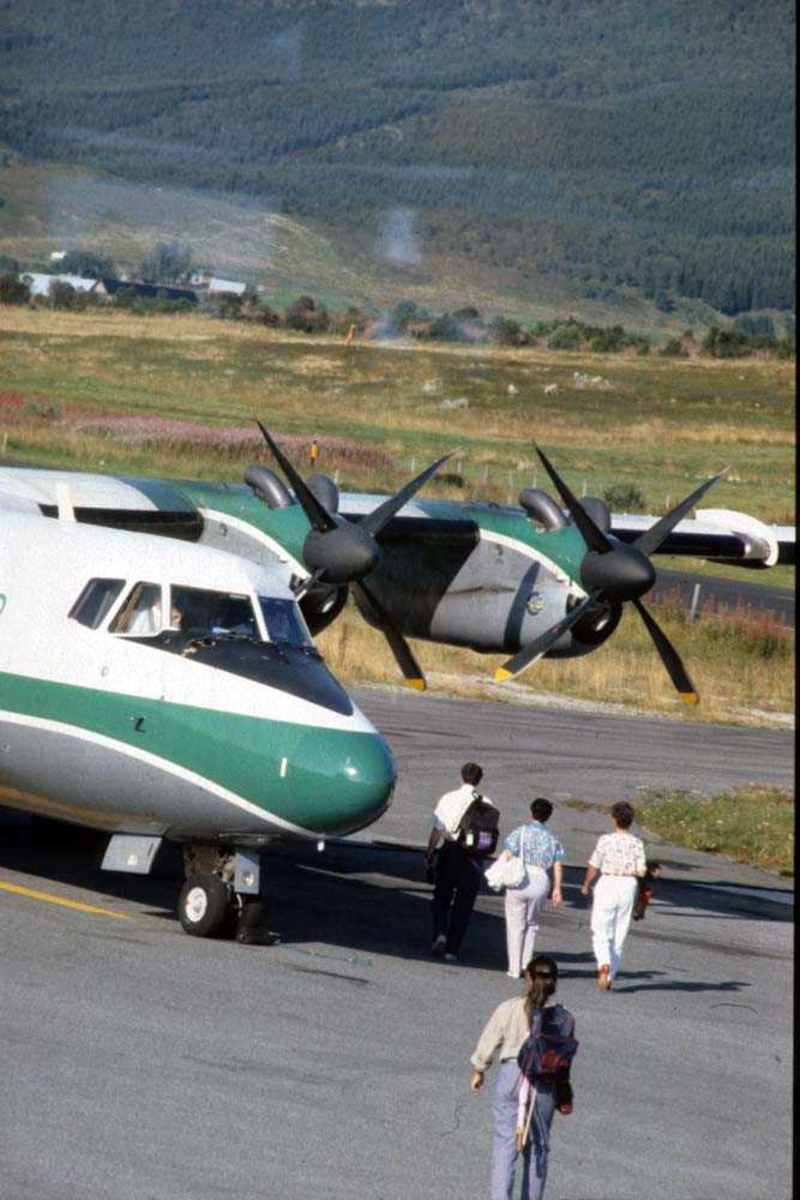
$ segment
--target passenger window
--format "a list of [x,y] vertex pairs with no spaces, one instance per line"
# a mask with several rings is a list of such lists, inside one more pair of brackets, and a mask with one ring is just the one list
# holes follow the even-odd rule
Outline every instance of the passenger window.
[[87,583],[68,615],[83,625],[91,629],[97,629],[103,622],[124,585],[124,580],[95,578]]
[[161,630],[161,585],[141,582],[135,585],[130,594],[120,609],[110,627],[110,632],[132,636],[146,637],[157,635]]

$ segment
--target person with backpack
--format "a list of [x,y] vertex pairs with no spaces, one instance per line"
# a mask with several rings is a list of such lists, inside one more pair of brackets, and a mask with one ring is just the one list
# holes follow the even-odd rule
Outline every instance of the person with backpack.
[[531,805],[531,820],[515,828],[504,842],[504,853],[507,858],[515,857],[521,859],[525,873],[517,886],[507,886],[505,894],[505,914],[508,960],[508,975],[513,978],[520,978],[523,964],[531,961],[538,927],[538,917],[550,893],[551,887],[550,872],[553,872],[552,902],[554,907],[561,903],[564,850],[562,845],[545,826],[554,808],[549,800],[539,797]]
[[521,1154],[523,1161],[521,1199],[542,1200],[547,1177],[551,1125],[556,1109],[566,1116],[573,1111],[573,1096],[570,1081],[570,1067],[578,1046],[575,1036],[575,1020],[570,1012],[552,999],[557,986],[558,966],[550,956],[538,955],[526,966],[524,995],[499,1004],[484,1028],[471,1059],[473,1070],[470,1086],[473,1093],[480,1093],[495,1055],[499,1055],[500,1069],[493,1099],[494,1134],[490,1178],[490,1200],[511,1200],[517,1161]]
[[432,908],[433,936],[432,953],[450,963],[457,962],[460,947],[470,921],[482,876],[481,860],[495,850],[498,836],[498,812],[490,800],[476,790],[484,774],[480,765],[470,761],[461,768],[461,787],[443,795],[437,803],[425,856],[428,878],[434,885]]
[[614,804],[610,811],[615,832],[600,837],[587,865],[581,894],[588,897],[593,880],[599,876],[594,889],[591,923],[594,953],[597,964],[597,987],[609,991],[620,967],[623,946],[629,930],[638,890],[638,880],[648,875],[644,843],[629,832],[636,813],[633,807],[625,801]]

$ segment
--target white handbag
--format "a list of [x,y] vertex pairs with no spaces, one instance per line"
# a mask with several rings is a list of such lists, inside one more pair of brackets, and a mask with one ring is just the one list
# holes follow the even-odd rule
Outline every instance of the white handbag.
[[484,872],[486,880],[491,888],[496,891],[500,891],[504,887],[516,887],[522,882],[526,874],[525,864],[521,857],[506,858],[505,852],[491,864]]

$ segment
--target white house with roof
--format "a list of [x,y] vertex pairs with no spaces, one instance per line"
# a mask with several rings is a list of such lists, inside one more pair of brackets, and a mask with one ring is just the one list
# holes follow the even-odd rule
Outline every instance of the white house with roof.
[[242,297],[246,289],[247,285],[243,283],[227,280],[212,276],[209,280],[208,285],[208,295],[222,295],[227,294]]
[[55,283],[59,282],[68,284],[77,291],[86,292],[92,292],[97,288],[98,280],[93,278],[86,278],[70,274],[50,274],[31,272],[26,272],[19,275],[20,281],[28,285],[31,295],[45,297],[49,296],[51,287]]

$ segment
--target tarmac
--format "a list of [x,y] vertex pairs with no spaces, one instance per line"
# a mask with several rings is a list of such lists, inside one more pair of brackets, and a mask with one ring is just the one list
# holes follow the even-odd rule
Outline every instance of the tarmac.
[[[522,819],[532,795],[547,795],[557,804],[550,825],[567,847],[566,903],[543,917],[536,949],[554,954],[562,970],[558,996],[575,1014],[580,1047],[573,1071],[575,1113],[554,1120],[547,1200],[787,1200],[790,1195],[792,882],[717,858],[647,841],[666,872],[644,922],[632,928],[617,988],[606,994],[595,989],[587,904],[577,893],[585,857],[608,820],[596,806],[656,784],[706,791],[746,781],[792,785],[791,733],[529,708],[366,690],[356,697],[395,748],[400,780],[392,807],[380,822],[353,840],[325,847],[285,846],[269,855],[270,926],[282,936],[278,945],[247,947],[183,935],[173,909],[180,881],[166,869],[154,879],[100,873],[103,838],[90,832],[10,820],[0,826],[0,1041],[5,1083],[0,1104],[1,1200],[351,1200],[481,1200],[487,1196],[493,1072],[481,1097],[469,1093],[469,1054],[492,1008],[520,987],[505,976],[503,897],[481,894],[458,965],[431,960],[429,898],[420,856],[435,798],[457,783],[458,767],[469,758],[484,763],[486,793],[499,804],[505,831]],[[103,911],[63,907],[63,899]]]

